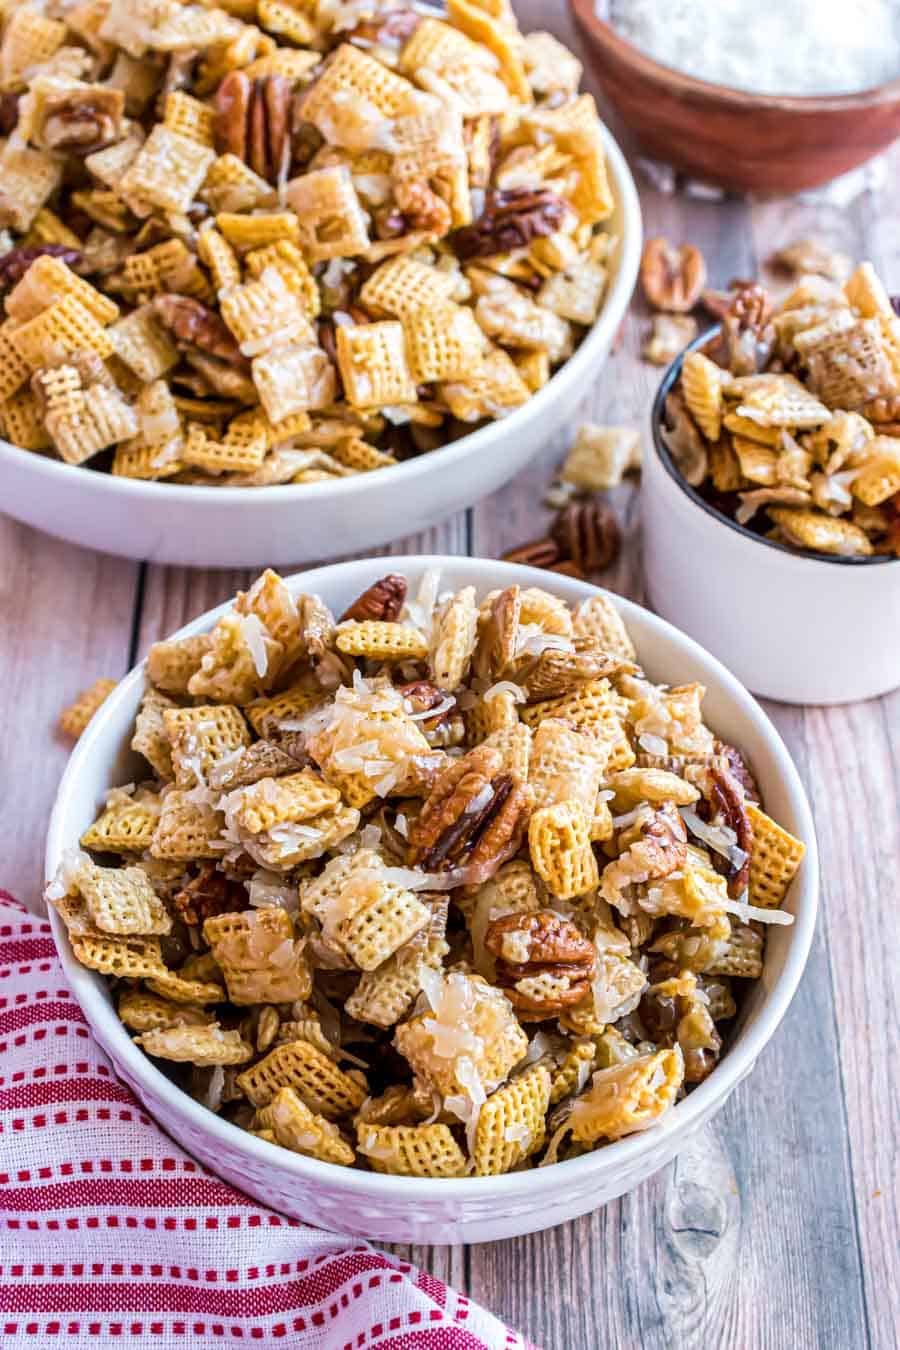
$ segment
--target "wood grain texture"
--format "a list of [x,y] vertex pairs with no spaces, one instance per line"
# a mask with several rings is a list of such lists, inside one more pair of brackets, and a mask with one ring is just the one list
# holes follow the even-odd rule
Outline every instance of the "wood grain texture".
[[[515,1241],[469,1248],[397,1247],[397,1251],[478,1298],[549,1350],[718,1350],[880,1350],[897,1345],[900,1078],[895,1070],[900,960],[895,934],[900,850],[900,691],[882,700],[836,709],[767,706],[799,766],[817,818],[823,877],[821,918],[803,984],[776,1037],[721,1112],[670,1167],[621,1200],[572,1224]],[[119,674],[154,641],[248,583],[250,573],[143,567],[73,549],[0,518],[0,773],[8,847],[0,881],[35,903],[46,820],[68,749],[52,730],[62,705],[99,675]],[[812,234],[857,257],[871,256],[900,291],[900,237],[887,193],[868,192],[844,208],[823,200],[714,201],[666,196],[641,183],[646,232],[701,246],[715,286],[755,272],[759,261],[780,245]],[[626,324],[619,348],[543,455],[513,483],[476,508],[382,553],[469,553],[493,556],[544,532],[551,516],[540,500],[580,420],[645,425],[659,372],[638,358],[650,316],[638,299]],[[622,556],[599,580],[621,593],[642,600],[639,493],[633,482],[612,494],[626,536]],[[575,40],[565,9],[525,0],[518,7],[526,26],[550,28],[566,41]],[[887,162],[888,183],[900,168],[900,149]]]
[[56,723],[63,708],[100,675],[118,679],[127,671],[138,566],[106,555],[88,553],[0,516],[0,796],[4,805],[2,885],[31,906],[39,905],[43,879],[44,836],[56,788],[72,744],[57,732]]

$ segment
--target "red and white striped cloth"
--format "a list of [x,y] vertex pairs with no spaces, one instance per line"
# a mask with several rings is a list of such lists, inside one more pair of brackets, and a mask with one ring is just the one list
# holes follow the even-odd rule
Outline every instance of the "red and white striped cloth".
[[64,981],[48,926],[0,890],[0,1344],[10,1349],[142,1343],[159,1349],[287,1344],[332,1350],[530,1350],[521,1336],[432,1276],[361,1241],[316,1229],[262,1208],[187,1156],[148,1118],[128,1089],[117,1080]]

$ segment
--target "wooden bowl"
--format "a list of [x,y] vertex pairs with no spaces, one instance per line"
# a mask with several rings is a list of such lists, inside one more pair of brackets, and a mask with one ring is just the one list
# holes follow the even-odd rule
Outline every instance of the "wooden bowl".
[[751,94],[690,77],[655,61],[620,36],[594,12],[594,0],[568,0],[585,42],[587,59],[605,95],[649,155],[669,163],[695,177],[738,191],[790,192],[815,186],[855,167],[887,148],[900,133],[900,79],[860,93],[814,97],[787,97]]

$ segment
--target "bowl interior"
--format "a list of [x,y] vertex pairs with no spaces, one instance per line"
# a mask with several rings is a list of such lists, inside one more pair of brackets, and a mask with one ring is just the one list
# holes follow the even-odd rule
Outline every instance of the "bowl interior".
[[[792,927],[770,926],[764,973],[744,1005],[740,1025],[720,1066],[653,1129],[558,1165],[582,1176],[594,1169],[614,1168],[651,1150],[660,1130],[689,1130],[712,1101],[723,1098],[748,1071],[783,1016],[802,974],[813,932],[817,902],[817,850],[812,818],[804,790],[783,741],[753,698],[713,657],[669,624],[621,597],[614,596],[635,642],[641,662],[650,678],[673,685],[698,680],[707,686],[706,715],[712,730],[741,747],[754,767],[769,813],[807,844],[807,856],[784,906],[796,916]],[[556,1167],[496,1177],[435,1180],[380,1176],[332,1166],[279,1149],[214,1116],[166,1078],[132,1041],[114,1013],[105,980],[75,961],[63,925],[51,908],[50,918],[66,976],[101,1045],[139,1082],[152,1082],[154,1095],[166,1103],[165,1126],[177,1136],[179,1119],[234,1148],[237,1140],[249,1153],[298,1178],[334,1180],[337,1171],[347,1191],[405,1188],[410,1197],[451,1200],[471,1194],[474,1187],[505,1193],[551,1194],[564,1175]],[[131,671],[104,704],[78,742],[61,781],[48,832],[45,864],[47,878],[52,877],[65,849],[76,846],[80,835],[92,822],[108,788],[132,780],[140,765],[129,748],[132,724],[144,686],[143,665]],[[443,588],[473,585],[482,593],[499,585],[543,586],[575,605],[598,590],[584,583],[507,563],[455,557],[390,558],[391,570],[408,575],[412,588],[427,568],[440,570]],[[385,559],[369,559],[321,568],[288,578],[292,591],[313,590],[338,612],[385,571]],[[226,603],[179,630],[178,637],[207,630],[227,608]]]
[[596,44],[615,53],[624,64],[629,64],[645,78],[653,80],[671,90],[694,95],[748,114],[759,108],[773,109],[806,114],[825,109],[851,112],[877,106],[882,103],[900,100],[900,77],[861,90],[840,94],[808,95],[768,94],[744,90],[688,74],[664,63],[646,52],[619,33],[611,23],[596,12],[594,0],[568,0],[579,22],[585,27]]
[[852,568],[897,564],[900,560],[889,556],[837,556],[793,547],[765,537],[720,511],[701,494],[698,489],[688,484],[679,471],[661,434],[665,419],[665,400],[678,381],[685,355],[689,352],[702,347],[719,332],[719,326],[715,325],[699,335],[677,356],[663,375],[651,408],[651,429],[654,451],[668,474],[686,497],[709,516],[756,544],[775,550],[792,558],[806,558],[817,562]]

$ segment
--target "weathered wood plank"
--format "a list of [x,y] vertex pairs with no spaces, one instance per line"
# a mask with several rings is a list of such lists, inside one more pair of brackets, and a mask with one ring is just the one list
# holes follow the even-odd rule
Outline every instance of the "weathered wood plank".
[[[143,656],[148,646],[211,607],[227,600],[239,589],[247,586],[259,570],[221,570],[179,569],[151,566],[146,571],[137,626],[137,657]],[[431,553],[438,554],[458,554],[467,552],[468,528],[466,513],[459,514],[423,533],[399,539],[395,543],[373,552],[382,556]],[[283,576],[296,571],[309,570],[317,564],[280,567]],[[372,550],[368,552],[357,556],[372,556]]]
[[55,792],[72,744],[55,730],[60,711],[99,676],[118,678],[127,670],[137,566],[129,562],[79,549],[0,516],[0,748],[0,789],[3,797],[5,848],[1,883],[30,907],[39,907],[42,887],[44,838]]

